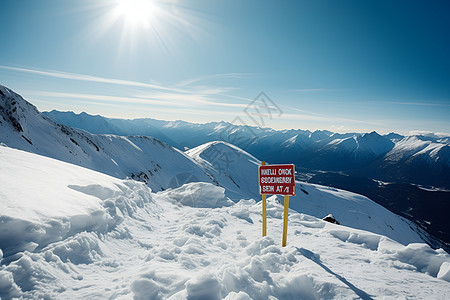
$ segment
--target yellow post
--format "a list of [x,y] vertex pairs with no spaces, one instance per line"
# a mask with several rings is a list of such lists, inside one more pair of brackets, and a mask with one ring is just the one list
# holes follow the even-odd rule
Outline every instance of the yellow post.
[[[263,237],[267,235],[267,224],[266,207],[266,194],[262,194],[262,227],[263,225],[262,231],[262,235]],[[262,165],[265,165],[265,161],[262,161]]]
[[288,217],[289,200],[289,196],[287,195],[286,195],[284,197],[284,207],[283,226],[283,230],[282,243],[282,247],[286,247],[287,237]]

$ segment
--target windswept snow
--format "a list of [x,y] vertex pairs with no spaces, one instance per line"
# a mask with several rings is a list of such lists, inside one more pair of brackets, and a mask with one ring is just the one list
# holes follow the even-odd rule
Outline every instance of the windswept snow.
[[[311,215],[289,210],[288,247],[281,248],[281,237],[283,208],[275,196],[268,199],[268,237],[261,238],[261,204],[251,198],[234,203],[225,196],[224,189],[209,183],[189,183],[179,188],[154,193],[143,183],[118,179],[73,165],[6,147],[0,147],[0,203],[1,207],[0,238],[0,297],[5,299],[14,298],[48,298],[71,299],[90,298],[181,299],[342,299],[362,298],[446,299],[450,293],[449,272],[450,256],[442,250],[434,250],[422,242],[403,245],[383,235],[326,222]],[[301,186],[310,192],[320,194],[318,186]]]

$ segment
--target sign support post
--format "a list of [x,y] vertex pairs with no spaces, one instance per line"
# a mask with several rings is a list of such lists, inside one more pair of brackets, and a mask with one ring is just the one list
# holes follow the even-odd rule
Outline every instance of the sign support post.
[[[262,235],[264,238],[267,234],[267,219],[266,210],[267,206],[266,199],[266,194],[262,194],[262,227],[263,225],[262,231]],[[262,165],[264,166],[265,165],[265,161],[262,161]]]
[[289,200],[289,195],[285,195],[284,198],[284,207],[283,226],[283,230],[282,243],[282,247],[285,247],[287,243],[287,236],[288,218]]
[[262,209],[263,219],[262,217],[263,228],[262,233],[264,238],[267,233],[267,202],[266,198],[267,194],[272,195],[284,195],[284,208],[283,227],[282,246],[285,247],[287,243],[288,212],[289,206],[289,196],[295,196],[295,168],[293,164],[267,165],[263,161],[261,166],[259,166],[259,192],[262,196]]

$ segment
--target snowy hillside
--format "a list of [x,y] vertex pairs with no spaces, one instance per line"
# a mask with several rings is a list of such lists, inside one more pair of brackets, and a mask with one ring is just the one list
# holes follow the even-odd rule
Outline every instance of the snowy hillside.
[[[389,237],[401,243],[406,244],[425,241],[437,248],[439,243],[410,221],[398,216],[367,198],[357,194],[328,187],[300,182],[296,182],[296,196],[290,197],[290,208],[296,211],[306,213],[321,219],[331,213],[343,225],[376,233]],[[212,142],[187,151],[187,154],[206,167],[221,186],[225,188],[229,196],[236,201],[238,195],[246,195],[246,198],[260,199],[257,178],[259,161],[248,153],[232,145],[222,142]],[[283,197],[273,196],[273,201],[283,202]]]
[[[26,298],[90,299],[94,298],[177,299],[369,299],[378,298],[445,299],[450,293],[450,256],[441,250],[433,250],[423,242],[403,245],[383,235],[326,222],[307,213],[289,212],[288,246],[281,248],[282,205],[273,197],[268,200],[268,237],[261,238],[261,204],[249,199],[234,203],[225,196],[223,188],[209,183],[189,183],[178,188],[154,193],[145,184],[130,180],[121,180],[90,170],[27,152],[0,146],[0,249],[0,295],[1,299]],[[362,207],[373,217],[396,228],[392,218],[367,204],[368,199],[338,190],[331,191],[319,186],[301,185],[315,199],[309,204],[303,192],[297,200],[307,211],[318,212],[343,209],[346,199],[352,203],[354,218],[369,223],[368,217],[356,212]],[[346,222],[350,218],[340,215],[341,221]],[[324,201],[331,193],[335,198]]]
[[32,105],[26,101],[19,95],[4,87],[0,86],[0,142],[11,147],[43,155],[105,173],[114,177],[123,178],[130,177],[146,182],[154,191],[178,186],[178,177],[190,174],[199,181],[211,181],[210,177],[195,162],[182,152],[152,137],[136,136],[127,137],[112,135],[98,135],[58,124],[44,116]]
[[257,179],[258,167],[261,163],[260,161],[248,153],[237,147],[227,143],[217,141],[204,144],[197,147],[186,152],[186,154],[193,158],[197,162],[208,170],[214,177],[218,184],[226,189],[230,197],[239,199],[239,195],[244,195],[248,198],[252,198],[256,199],[260,197],[258,193],[259,191]]

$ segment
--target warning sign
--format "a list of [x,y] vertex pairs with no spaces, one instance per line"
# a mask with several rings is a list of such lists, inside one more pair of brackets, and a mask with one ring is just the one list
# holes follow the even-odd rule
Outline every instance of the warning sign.
[[275,194],[284,195],[295,196],[295,176],[294,178],[295,170],[293,164],[288,164],[284,165],[263,165],[259,167],[259,180],[260,194]]

